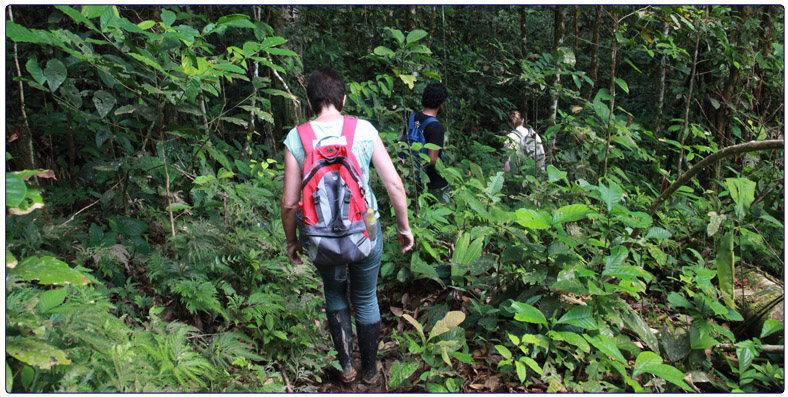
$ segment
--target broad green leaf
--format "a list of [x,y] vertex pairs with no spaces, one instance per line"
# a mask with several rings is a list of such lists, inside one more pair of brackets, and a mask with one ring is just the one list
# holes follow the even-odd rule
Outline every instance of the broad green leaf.
[[389,31],[398,43],[399,45],[403,45],[405,40],[405,37],[401,30],[386,27],[385,30]]
[[417,41],[423,38],[429,34],[425,31],[420,29],[416,29],[416,30],[411,31],[407,36],[406,42],[409,44]]
[[168,212],[169,211],[176,211],[189,209],[193,208],[191,206],[185,203],[172,203],[171,205],[167,207]]
[[406,85],[408,85],[409,89],[413,89],[417,78],[416,76],[404,74],[400,74],[399,77]]
[[643,373],[648,373],[668,381],[676,385],[689,392],[695,392],[684,380],[684,375],[681,371],[670,365],[666,364],[662,364],[662,358],[656,353],[649,351],[644,351],[639,354],[636,360],[632,376],[634,377]]
[[565,179],[567,175],[567,172],[561,171],[552,165],[547,165],[548,181],[551,183]]
[[635,280],[641,278],[646,279],[644,280],[649,281],[654,277],[642,268],[637,266],[627,265],[622,265],[612,270],[604,270],[602,274],[603,277],[616,277],[622,280]]
[[625,366],[627,362],[614,342],[611,338],[605,336],[600,334],[592,337],[587,334],[583,334],[583,336],[586,340],[603,353],[611,357],[616,360]]
[[736,204],[735,211],[739,219],[743,219],[745,216],[751,205],[754,200],[754,194],[756,186],[756,183],[746,178],[727,178],[725,183],[729,190],[731,196]]
[[705,320],[697,320],[692,323],[690,331],[690,345],[692,349],[697,349],[701,350],[719,344],[720,342],[712,337],[708,333],[710,328]]
[[619,245],[611,249],[611,254],[605,258],[605,266],[604,271],[608,271],[612,272],[619,268],[625,261],[627,257],[629,252],[627,248],[623,245]]
[[642,212],[632,212],[628,211],[626,212],[617,214],[614,218],[617,221],[621,222],[629,227],[636,228],[644,228],[648,227],[652,224],[653,220],[651,216],[646,213]]
[[231,72],[236,73],[243,74],[246,72],[243,68],[239,66],[234,64],[224,63],[218,63],[212,66],[214,67],[214,68],[219,70]]
[[67,284],[82,285],[86,284],[90,281],[85,275],[78,271],[70,268],[67,264],[53,257],[40,257],[33,256],[25,259],[12,269],[8,269],[6,273],[18,276],[25,280],[38,280],[42,284],[57,284],[62,285]]
[[631,310],[626,310],[620,311],[621,318],[629,329],[635,332],[642,341],[653,351],[659,353],[659,344],[656,336],[646,322],[635,311]]
[[515,361],[516,372],[521,383],[525,383],[527,373],[526,372],[526,368],[524,363],[518,360],[519,361]]
[[271,48],[266,48],[262,50],[266,52],[273,55],[282,56],[297,56],[299,55],[295,52],[291,50],[285,48],[275,47],[269,47]]
[[35,58],[31,58],[26,62],[25,67],[28,72],[29,72],[36,82],[42,85],[46,82],[46,78],[37,61]]
[[747,342],[753,342],[751,341],[747,341],[738,344],[737,346],[736,352],[739,363],[739,372],[743,373],[751,366],[752,362],[758,353],[755,349],[755,347],[750,344],[748,345],[744,344]]
[[389,370],[388,378],[388,382],[389,388],[394,389],[401,385],[404,381],[408,379],[419,367],[420,363],[416,361],[412,361],[406,362],[395,361]]
[[6,172],[6,206],[13,208],[18,207],[24,200],[27,194],[27,187],[25,182],[21,176],[17,174]]
[[411,316],[406,313],[402,315],[402,319],[403,318],[416,328],[419,334],[422,338],[422,339],[426,340],[426,337],[424,333],[422,325],[416,320]]
[[204,184],[210,181],[215,180],[216,180],[216,177],[212,175],[201,175],[194,179],[193,184],[198,185]]
[[67,357],[65,352],[59,349],[40,341],[27,337],[16,339],[6,337],[6,352],[17,359],[30,365],[44,369],[48,369],[54,365],[69,365],[71,362]]
[[254,29],[256,28],[255,24],[250,21],[247,19],[234,19],[236,20],[229,21],[224,24],[224,26],[236,27],[241,28],[247,28]]
[[593,212],[587,205],[583,204],[573,204],[564,206],[558,209],[553,215],[552,223],[555,225],[567,222],[571,222],[580,220],[585,219],[588,214]]
[[479,200],[471,191],[467,189],[462,189],[458,194],[459,198],[475,212],[478,214],[481,219],[489,219],[490,215],[485,207]]
[[67,288],[63,287],[45,291],[39,296],[39,301],[38,306],[40,311],[44,313],[58,306],[64,302],[66,297],[67,292]]
[[524,227],[532,229],[547,229],[551,227],[552,217],[546,211],[533,209],[519,209],[515,212],[516,220],[517,222]]
[[427,383],[427,388],[430,393],[449,393],[448,389],[442,385],[437,383]]
[[583,305],[574,307],[562,316],[555,324],[569,324],[589,330],[595,330],[599,328],[593,318],[593,308],[590,306],[581,306]]
[[93,23],[88,19],[80,12],[71,7],[65,6],[56,6],[55,8],[72,18],[75,22],[84,24],[94,31],[98,31]]
[[614,206],[623,199],[623,192],[620,186],[614,182],[610,182],[610,186],[606,186],[600,182],[599,187],[599,191],[601,195],[602,201],[606,204],[608,212],[611,212]]
[[155,60],[145,55],[130,52],[128,55],[133,58],[147,65],[152,67],[161,72],[165,72],[161,65]]
[[504,174],[502,171],[498,171],[495,176],[491,176],[487,186],[486,193],[489,197],[493,197],[500,192],[503,186],[504,180]]
[[767,319],[764,323],[761,333],[759,337],[762,339],[776,332],[780,331],[785,327],[782,321],[771,319]]
[[46,77],[47,83],[50,89],[54,93],[65,80],[67,76],[67,70],[64,64],[60,60],[56,59],[52,59],[48,61],[44,70],[44,76]]
[[410,270],[413,275],[418,275],[425,276],[428,278],[442,283],[438,274],[434,266],[432,266],[418,257],[418,255],[412,255]]
[[734,301],[735,297],[734,272],[734,256],[733,231],[729,231],[721,236],[715,262],[719,290],[722,292],[724,300],[729,307],[735,307]]
[[528,304],[520,302],[514,302],[511,304],[511,308],[515,313],[515,320],[524,322],[547,325],[547,321],[543,313],[536,308]]
[[658,227],[655,226],[650,228],[645,237],[645,238],[666,239],[670,238],[672,235],[670,232],[665,229]]
[[543,371],[536,361],[529,357],[525,356],[524,356],[519,359],[527,365],[541,376],[543,375]]
[[665,324],[663,324],[660,330],[661,340],[661,344],[668,358],[672,362],[676,362],[684,359],[691,351],[689,334],[683,328],[672,328]]
[[679,307],[691,309],[695,306],[691,303],[684,297],[675,292],[668,293],[668,301],[674,308]]
[[10,392],[12,391],[13,383],[13,373],[7,360],[6,362],[6,392]]
[[147,20],[139,23],[136,25],[141,29],[146,30],[152,28],[154,25],[155,27],[155,22],[151,20]]
[[495,348],[504,358],[508,360],[512,358],[512,354],[509,349],[502,345],[494,345]]
[[287,39],[277,36],[273,36],[265,39],[261,44],[261,49],[265,49],[270,47],[274,47],[283,44],[287,42]]
[[30,365],[25,365],[21,370],[19,376],[23,386],[25,389],[29,389],[35,377],[35,371]]
[[93,102],[98,112],[100,117],[103,118],[113,109],[116,103],[116,100],[114,96],[108,92],[101,90],[99,90],[94,93]]
[[373,51],[374,54],[379,56],[388,57],[393,57],[395,56],[395,52],[388,48],[384,46],[377,46]]
[[484,240],[484,236],[480,236],[473,241],[464,252],[464,255],[459,257],[456,263],[468,266],[475,262],[482,254],[482,248]]
[[466,364],[472,365],[476,364],[471,355],[466,353],[458,352],[449,352],[448,354],[453,357],[454,357],[459,361]]
[[461,323],[465,320],[465,314],[460,311],[449,311],[442,319],[438,321],[432,329],[429,335],[428,340],[432,339],[432,338],[442,334],[448,332],[457,327]]
[[17,24],[7,19],[6,24],[6,37],[15,42],[44,43],[48,43],[50,42],[48,34],[45,32],[36,30],[32,31],[23,26]]
[[549,332],[557,334],[560,339],[570,344],[575,346],[584,352],[589,353],[590,351],[590,346],[586,340],[583,337],[576,333],[568,331],[551,331]]
[[615,80],[616,84],[620,87],[628,94],[629,94],[629,89],[627,83],[623,80],[619,78],[616,78]]
[[176,19],[176,14],[173,12],[167,9],[162,9],[161,12],[162,23],[166,26],[172,26]]

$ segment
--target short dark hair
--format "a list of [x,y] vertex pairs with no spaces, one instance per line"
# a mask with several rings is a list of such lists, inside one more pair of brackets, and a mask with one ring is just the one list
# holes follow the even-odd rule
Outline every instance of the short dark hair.
[[320,68],[315,70],[311,73],[307,83],[307,95],[313,111],[315,114],[319,114],[320,110],[325,106],[332,105],[340,112],[343,108],[343,101],[345,94],[345,83],[343,77],[337,72],[331,69],[325,68]]
[[430,83],[424,90],[422,97],[422,106],[426,108],[438,108],[446,99],[448,95],[447,90],[445,86],[439,83]]

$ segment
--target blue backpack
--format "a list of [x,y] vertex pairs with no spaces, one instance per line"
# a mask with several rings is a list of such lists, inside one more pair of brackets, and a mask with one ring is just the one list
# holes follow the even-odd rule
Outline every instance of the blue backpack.
[[[427,164],[424,161],[419,155],[419,153],[427,154],[428,150],[425,146],[426,142],[424,135],[424,130],[428,124],[439,121],[434,117],[429,117],[422,122],[415,122],[415,113],[410,115],[408,122],[408,127],[407,134],[403,136],[403,141],[410,148],[412,144],[417,142],[421,144],[422,148],[418,151],[414,150],[407,150],[399,153],[399,158],[403,160],[403,162],[407,161],[408,157],[413,157],[415,162],[421,165],[421,170],[425,169]],[[419,174],[416,174],[416,179],[420,181]],[[441,151],[441,159],[443,158],[443,154]]]

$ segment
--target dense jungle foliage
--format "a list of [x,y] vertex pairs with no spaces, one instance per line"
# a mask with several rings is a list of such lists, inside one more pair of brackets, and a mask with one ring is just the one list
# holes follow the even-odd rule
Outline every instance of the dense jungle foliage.
[[[784,143],[784,8],[771,6],[7,6],[6,11],[6,390],[16,392],[285,392],[327,391],[508,392],[771,392],[784,390]],[[400,255],[387,194],[375,176],[372,182],[380,202],[385,242],[378,292],[384,324],[379,356],[385,367],[386,385],[380,390],[340,383],[323,311],[322,284],[312,266],[288,264],[279,212],[282,187],[284,135],[311,115],[306,105],[305,76],[319,66],[331,66],[345,75],[348,97],[345,113],[370,120],[393,154],[409,114],[419,108],[422,88],[436,80],[448,86],[449,98],[439,116],[449,135],[439,169],[452,185],[450,204],[433,204],[409,168],[402,166],[417,249]],[[519,109],[544,141],[548,162],[544,173],[527,160],[518,173],[502,173],[508,111]],[[450,265],[448,283],[437,276],[438,264]]]

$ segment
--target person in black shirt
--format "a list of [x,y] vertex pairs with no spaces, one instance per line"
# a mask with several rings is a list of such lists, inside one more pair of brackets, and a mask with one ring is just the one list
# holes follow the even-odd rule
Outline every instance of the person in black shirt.
[[[439,150],[428,149],[427,155],[429,156],[430,162],[427,166],[425,171],[430,180],[427,185],[428,191],[444,203],[448,203],[450,198],[450,190],[448,182],[435,170],[435,165],[438,159],[442,157],[445,135],[445,128],[439,121],[427,124],[423,131],[426,143],[431,143],[442,148]],[[443,104],[448,95],[447,89],[441,83],[432,83],[427,86],[424,91],[422,97],[422,102],[423,110],[415,114],[415,121],[419,122],[423,122],[429,117],[437,117],[438,112],[443,109]]]

